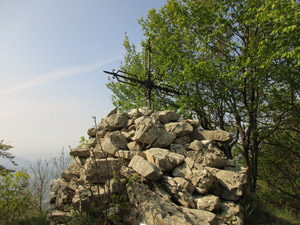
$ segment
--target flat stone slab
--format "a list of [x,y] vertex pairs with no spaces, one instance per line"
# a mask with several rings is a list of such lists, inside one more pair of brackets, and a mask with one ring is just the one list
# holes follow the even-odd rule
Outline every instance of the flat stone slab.
[[70,155],[76,157],[88,158],[90,155],[90,150],[85,146],[81,146],[83,147],[78,147],[73,149],[70,151]]
[[126,150],[127,148],[127,141],[124,135],[119,131],[114,131],[116,132],[108,132],[105,136],[101,143],[102,147],[104,151],[105,152],[113,156],[114,156],[117,151],[120,150]]
[[192,125],[186,122],[180,121],[182,122],[175,122],[169,123],[164,126],[166,130],[167,131],[174,134],[179,137],[180,137],[191,134],[193,130],[193,129]]
[[163,174],[161,170],[153,164],[149,162],[141,156],[135,155],[130,162],[128,166],[130,167],[142,176],[148,180],[157,180],[161,178]]
[[99,129],[103,129],[109,131],[113,131],[126,127],[128,120],[128,114],[126,113],[123,113],[119,114],[113,114],[108,117],[104,118],[98,125],[98,127]]
[[232,137],[230,133],[222,130],[202,130],[204,131],[200,131],[200,133],[203,137],[203,139],[211,141],[219,141],[224,142],[232,140]]
[[169,171],[171,170],[178,165],[183,161],[185,157],[183,155],[172,152],[166,149],[160,148],[152,148],[150,149],[144,152],[144,153],[148,161],[157,166],[162,171]]

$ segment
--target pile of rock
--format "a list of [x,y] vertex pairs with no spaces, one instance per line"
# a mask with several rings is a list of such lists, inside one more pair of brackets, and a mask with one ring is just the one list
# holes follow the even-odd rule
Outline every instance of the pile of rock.
[[[233,161],[226,158],[224,152],[220,150],[220,146],[231,141],[231,135],[225,131],[217,130],[213,131],[199,130],[198,120],[190,120],[178,121],[180,116],[172,111],[162,111],[153,113],[148,108],[132,109],[129,113],[111,113],[99,123],[97,128],[88,129],[89,140],[86,145],[73,149],[70,153],[74,158],[68,169],[62,173],[61,179],[52,180],[50,201],[52,205],[52,209],[49,215],[49,219],[54,225],[62,222],[71,215],[70,210],[75,209],[83,209],[89,207],[91,196],[99,196],[99,200],[105,195],[121,191],[113,178],[116,167],[123,177],[129,177],[136,173],[140,175],[142,182],[137,182],[133,185],[122,185],[121,190],[127,194],[134,211],[139,214],[140,221],[148,225],[153,224],[222,224],[226,219],[231,221],[235,224],[243,224],[243,208],[240,203],[246,187],[246,169],[235,167]],[[123,162],[120,168],[120,158]]]

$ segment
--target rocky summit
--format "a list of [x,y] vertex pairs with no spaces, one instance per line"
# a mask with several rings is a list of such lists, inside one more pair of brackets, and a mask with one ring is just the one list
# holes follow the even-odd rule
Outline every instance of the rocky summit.
[[[152,113],[148,108],[132,109],[129,113],[118,113],[114,110],[95,127],[88,129],[89,140],[85,145],[72,149],[70,155],[75,159],[62,174],[60,179],[52,180],[50,188],[50,197],[51,209],[48,216],[50,224],[61,224],[71,217],[74,210],[88,210],[93,201],[101,201],[106,196],[114,193],[126,195],[131,207],[130,211],[138,218],[138,222],[149,225],[192,224],[202,225],[209,224],[243,224],[243,200],[247,186],[247,170],[243,168],[237,168],[232,160],[227,159],[221,147],[232,140],[230,133],[220,130],[200,130],[198,120],[179,120],[180,116],[172,111],[161,111]],[[120,182],[115,180],[116,173],[124,181]]]

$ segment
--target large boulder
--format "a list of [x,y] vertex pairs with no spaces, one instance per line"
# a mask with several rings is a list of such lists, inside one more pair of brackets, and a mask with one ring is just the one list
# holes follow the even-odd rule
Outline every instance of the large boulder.
[[97,139],[95,138],[90,138],[87,143],[87,146],[88,148],[95,147],[97,143]]
[[194,200],[192,196],[192,193],[195,189],[195,187],[189,182],[183,178],[177,177],[173,178],[168,176],[163,176],[161,183],[165,190],[175,199],[182,205],[189,208],[196,208],[196,205]]
[[161,111],[153,113],[151,116],[157,120],[159,120],[161,123],[166,124],[172,122],[174,122],[178,120],[180,116],[175,112],[170,110],[164,110],[166,111]]
[[197,208],[202,210],[211,211],[217,211],[219,209],[221,202],[219,197],[217,196],[211,195],[208,195],[199,197],[195,198],[195,199],[197,203]]
[[116,151],[121,150],[126,150],[127,148],[127,141],[123,134],[119,131],[117,131],[110,133],[112,132],[107,133],[101,143],[102,147],[104,151],[105,152],[113,156],[115,155]]
[[128,120],[128,114],[126,113],[122,113],[120,114],[113,114],[106,118],[102,119],[102,121],[98,124],[98,128],[101,129],[103,129],[109,131],[114,131],[126,127]]
[[224,152],[219,149],[213,146],[215,145],[209,141],[203,141],[195,140],[188,146],[188,148],[194,151],[190,151],[186,154],[191,158],[193,158],[194,161],[203,165],[204,166],[206,166],[218,168],[223,168],[228,162],[227,158],[224,153]]
[[140,115],[143,116],[149,116],[154,112],[152,110],[147,107],[143,107],[138,109]]
[[151,146],[156,147],[164,147],[168,146],[175,140],[176,136],[176,135],[173,134],[168,132],[163,128],[162,128],[160,123],[152,117],[147,116],[143,116],[135,120],[136,130],[134,137],[132,138],[133,140],[141,143],[153,145]]
[[183,161],[185,157],[183,155],[172,152],[166,149],[158,148],[152,148],[150,149],[144,152],[144,153],[148,161],[157,166],[162,171],[169,171],[171,170],[178,165]]
[[151,191],[147,185],[140,183],[136,183],[127,188],[127,192],[129,199],[130,203],[139,211],[139,216],[141,223],[149,225],[171,225],[193,225],[197,224],[206,225],[214,225],[218,223],[218,217],[213,213],[207,211],[195,209],[191,209],[183,207],[178,206],[167,199],[162,197],[161,195]]
[[160,123],[156,120],[153,118],[149,116],[143,116],[135,120],[136,131],[134,137],[132,138],[135,142],[136,141],[147,144],[151,144],[155,142],[158,137],[158,131],[160,128]]
[[58,194],[58,193],[61,189],[64,190],[68,187],[68,183],[65,180],[61,179],[53,179],[50,184],[50,203],[53,204],[56,202],[56,198]]
[[184,156],[185,156],[187,152],[185,148],[182,144],[171,144],[170,147],[170,151],[174,152],[175,153],[180,154]]
[[119,150],[115,153],[115,157],[116,157],[124,159],[132,159],[135,154],[136,153],[128,150]]
[[97,159],[93,159],[89,158],[86,162],[84,166],[84,173],[86,177],[85,179],[90,183],[105,183],[105,180],[109,179],[113,176],[113,172],[117,170],[118,167],[120,162],[119,159],[115,158]]
[[226,218],[221,218],[225,220],[229,218],[232,220],[232,224],[244,225],[244,212],[243,207],[239,204],[233,202],[227,201],[225,201],[220,203],[220,207],[223,215],[226,215]]
[[88,135],[93,138],[96,137],[97,129],[95,128],[89,128],[87,132]]
[[244,193],[247,180],[246,177],[246,172],[245,170],[237,171],[233,171],[223,170],[212,168],[207,167],[207,171],[208,170],[218,179],[219,187],[214,190],[214,193],[219,196],[226,200],[237,201],[243,194]]
[[233,140],[232,139],[232,137],[230,133],[222,130],[202,130],[204,131],[200,131],[200,133],[203,137],[203,139],[211,141],[219,141],[224,142]]
[[175,122],[169,123],[164,126],[166,130],[167,131],[174,134],[179,137],[180,137],[191,134],[193,130],[193,129],[192,125],[186,122],[182,121],[180,122]]
[[143,149],[142,144],[141,144],[137,142],[134,141],[129,143],[128,142],[127,146],[130,151],[142,151]]
[[71,171],[67,168],[66,170],[62,172],[61,176],[65,181],[70,182],[73,178],[78,177],[79,177],[79,172],[74,173],[70,172]]
[[90,151],[88,147],[84,145],[83,146],[75,148],[70,151],[70,155],[74,157],[78,157],[87,158],[90,156]]
[[196,188],[197,193],[201,194],[205,194],[206,193],[214,187],[216,183],[216,179],[210,171],[203,167],[199,164],[195,163],[192,159],[187,157],[186,159],[185,157],[185,162],[177,167],[172,171],[173,176],[178,177],[182,177],[191,182]]
[[153,164],[148,161],[142,157],[137,155],[135,155],[130,162],[128,166],[130,167],[142,176],[148,180],[157,180],[161,178],[163,174],[160,169]]
[[108,187],[106,187],[103,183],[102,185],[92,186],[83,186],[79,185],[76,190],[74,195],[72,199],[72,203],[73,207],[77,210],[81,210],[88,211],[91,209],[93,204],[97,205],[101,202],[100,201],[104,202],[106,198],[107,198],[109,194]]

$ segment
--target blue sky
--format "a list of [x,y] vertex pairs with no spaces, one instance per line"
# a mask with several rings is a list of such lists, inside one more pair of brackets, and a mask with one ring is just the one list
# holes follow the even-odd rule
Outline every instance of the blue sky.
[[107,114],[113,107],[111,103],[111,92],[106,88],[107,76],[101,71],[105,70],[118,69],[125,52],[123,45],[124,33],[128,34],[130,41],[138,46],[143,38],[142,30],[137,20],[142,17],[146,17],[148,11],[152,8],[160,9],[167,0],[47,0],[28,0],[24,1],[10,0],[0,0],[0,7],[0,132],[0,139],[14,146],[12,153],[17,156],[29,159],[43,158],[58,154],[63,147],[67,150],[69,145],[75,148],[80,137],[85,135],[88,128],[93,126],[92,116],[96,116],[99,120]]

